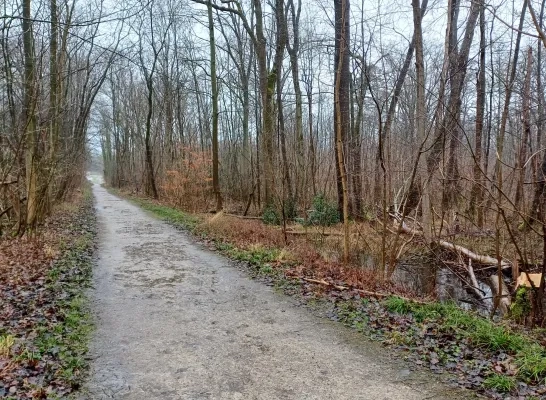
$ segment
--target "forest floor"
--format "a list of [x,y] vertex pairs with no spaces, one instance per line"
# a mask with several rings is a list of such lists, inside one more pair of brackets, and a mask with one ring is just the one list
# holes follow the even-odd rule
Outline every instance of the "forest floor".
[[[264,224],[258,219],[243,219],[228,215],[188,214],[166,205],[129,194],[115,192],[176,227],[191,232],[199,242],[237,262],[236,265],[252,278],[291,296],[292,301],[321,317],[340,322],[358,332],[364,337],[379,342],[388,348],[379,350],[391,361],[393,356],[410,363],[407,370],[413,373],[425,370],[441,375],[453,385],[472,390],[489,398],[502,399],[546,399],[546,369],[545,330],[529,331],[507,320],[494,322],[475,314],[461,310],[454,305],[438,303],[431,298],[417,297],[402,286],[384,282],[367,269],[353,265],[343,265],[330,255],[327,244],[299,235],[291,238],[287,246],[281,230]],[[363,342],[363,346],[369,347],[369,342]]]
[[[212,245],[158,220],[135,205],[111,194],[98,185],[94,185],[98,223],[98,257],[91,297],[96,319],[96,330],[90,346],[91,366],[90,379],[81,397],[85,399],[395,399],[457,399],[474,398],[475,394],[446,383],[444,375],[431,373],[401,359],[395,359],[391,351],[354,330],[316,315],[318,308],[312,307],[300,296],[286,296],[273,288],[249,276],[246,264],[235,262],[208,248]],[[192,223],[193,219],[180,213],[176,217],[181,228],[183,222]]]
[[55,399],[66,398],[72,393],[79,389],[85,376],[87,346],[92,330],[92,323],[85,292],[90,283],[95,226],[93,203],[90,185],[85,184],[82,190],[77,191],[73,198],[57,207],[45,223],[33,237],[12,238],[0,240],[0,399]]

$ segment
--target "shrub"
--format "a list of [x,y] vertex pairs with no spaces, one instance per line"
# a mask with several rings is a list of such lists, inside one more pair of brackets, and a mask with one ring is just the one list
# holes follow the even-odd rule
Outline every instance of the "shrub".
[[273,205],[268,205],[264,210],[262,216],[262,220],[265,224],[272,225],[278,225],[281,223],[281,219],[279,216],[277,211]]
[[284,203],[284,213],[287,220],[294,220],[297,216],[297,206],[296,201],[294,197],[289,197]]
[[384,303],[386,308],[391,312],[402,314],[407,314],[411,312],[412,308],[412,304],[406,300],[396,296],[392,296],[387,298]]
[[340,221],[338,212],[336,204],[328,201],[323,194],[321,194],[316,196],[313,200],[313,208],[310,212],[307,219],[306,223],[307,225],[330,226],[335,224]]

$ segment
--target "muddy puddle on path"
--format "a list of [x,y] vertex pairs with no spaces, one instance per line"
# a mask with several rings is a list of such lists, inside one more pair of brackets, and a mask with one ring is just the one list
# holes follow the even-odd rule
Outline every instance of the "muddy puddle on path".
[[288,297],[275,293],[271,288],[250,279],[223,258],[199,246],[184,234],[156,220],[136,207],[115,197],[96,184],[94,188],[99,226],[98,260],[94,275],[94,290],[90,293],[97,326],[91,345],[91,368],[89,381],[80,399],[130,399],[134,400],[215,399],[340,399],[408,400],[417,399],[459,399],[474,398],[472,394],[449,386],[441,381],[441,377],[424,371],[411,371],[410,366],[394,359],[389,351],[341,325],[315,316]]

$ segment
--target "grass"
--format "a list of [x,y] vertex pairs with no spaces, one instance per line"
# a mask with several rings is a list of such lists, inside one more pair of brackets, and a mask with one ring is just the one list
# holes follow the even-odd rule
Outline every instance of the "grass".
[[159,218],[176,226],[193,231],[198,223],[198,219],[179,210],[166,206],[157,204],[146,199],[134,198],[130,198],[133,202],[145,210],[149,211]]
[[239,261],[243,261],[247,262],[252,265],[260,267],[268,263],[271,263],[276,261],[280,253],[280,250],[273,248],[269,248],[262,246],[256,245],[252,245],[247,249],[242,249],[234,247],[227,251],[226,253],[232,258]]
[[510,392],[516,388],[516,383],[515,378],[500,374],[494,374],[484,379],[483,386],[488,389],[493,389],[501,393],[505,393]]
[[[13,369],[4,369],[2,379],[7,379],[15,393],[10,392],[14,398],[42,398],[55,399],[66,398],[81,386],[87,366],[86,354],[90,337],[93,330],[93,323],[85,292],[90,287],[93,261],[92,254],[94,242],[95,223],[92,192],[87,184],[70,204],[57,207],[47,234],[58,235],[59,240],[49,249],[51,257],[42,259],[39,254],[28,261],[24,259],[24,267],[35,266],[38,279],[32,280],[18,279],[16,285],[6,286],[15,311],[12,323],[4,324],[5,328],[0,330],[0,356],[7,357]],[[10,273],[15,277],[25,272],[22,268]],[[21,323],[20,315],[24,316],[25,324]],[[31,381],[27,376],[34,376]]]
[[348,325],[361,332],[363,331],[368,323],[368,317],[359,310],[353,303],[347,302],[340,302],[339,305],[338,313],[340,321]]
[[522,376],[532,381],[544,381],[546,374],[546,353],[544,348],[537,344],[533,344],[526,347],[520,352],[516,358],[516,364],[518,367],[518,375]]
[[[394,296],[384,300],[384,305],[389,311],[401,314],[412,314],[416,322],[421,322],[432,320],[438,323],[443,330],[450,330],[460,338],[468,338],[473,345],[494,352],[505,352],[513,356],[518,369],[516,374],[517,378],[530,382],[542,382],[546,377],[546,350],[533,339],[514,331],[508,326],[496,323],[460,309],[452,303],[438,303],[422,304],[414,303]],[[500,378],[492,376],[490,384],[500,384]]]
[[[92,319],[84,291],[90,284],[93,263],[90,252],[92,248],[94,235],[89,231],[80,234],[67,249],[48,274],[48,285],[54,292],[65,293],[67,296],[60,296],[57,306],[60,311],[61,317],[54,322],[45,322],[36,329],[37,335],[33,344],[33,349],[27,349],[26,353],[28,357],[39,358],[43,355],[50,354],[58,357],[60,364],[58,374],[66,381],[77,387],[86,364],[84,357],[87,351],[87,347],[93,328]],[[84,192],[84,201],[91,202],[91,192]]]
[[4,335],[0,336],[0,356],[9,356],[9,355],[11,348],[15,343],[15,338],[11,335],[7,334],[9,335]]

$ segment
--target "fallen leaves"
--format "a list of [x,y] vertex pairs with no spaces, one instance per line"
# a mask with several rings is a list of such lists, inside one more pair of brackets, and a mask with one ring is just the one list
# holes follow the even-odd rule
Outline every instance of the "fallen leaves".
[[67,323],[70,313],[80,312],[73,302],[79,298],[90,275],[92,240],[94,221],[91,198],[81,198],[78,207],[63,208],[53,215],[35,238],[4,239],[0,244],[0,398],[29,399],[62,398],[77,389],[85,368],[82,355],[85,351],[84,335],[76,335],[82,330],[77,327],[72,327]]
[[[388,311],[380,300],[372,298],[342,300],[328,293],[332,305],[327,314],[331,319],[343,322],[398,350],[403,351],[404,357],[412,365],[425,367],[437,374],[449,373],[452,382],[459,386],[478,391],[494,399],[507,399],[506,394],[500,393],[492,389],[486,389],[483,384],[486,378],[495,373],[515,378],[517,371],[514,356],[501,351],[491,351],[474,345],[468,338],[457,335],[453,330],[447,329],[438,321],[429,321],[417,322],[412,314],[399,314]],[[517,381],[513,393],[516,399],[542,398],[546,393],[545,381],[529,383]]]

